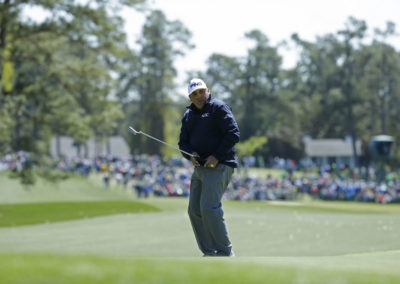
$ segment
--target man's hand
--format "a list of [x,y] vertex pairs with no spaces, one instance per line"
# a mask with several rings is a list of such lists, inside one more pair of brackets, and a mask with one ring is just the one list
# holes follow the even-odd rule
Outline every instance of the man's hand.
[[[193,165],[197,167],[200,166],[199,162],[192,156],[191,155],[190,159]],[[198,152],[195,152],[191,153],[195,156],[199,157],[200,156],[196,153]]]
[[207,157],[205,162],[204,165],[206,167],[212,167],[212,168],[216,167],[219,161],[213,156],[211,155]]

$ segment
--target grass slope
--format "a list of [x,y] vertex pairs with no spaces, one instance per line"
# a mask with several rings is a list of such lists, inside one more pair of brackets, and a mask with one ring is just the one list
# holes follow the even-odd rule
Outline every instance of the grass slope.
[[98,201],[121,200],[131,200],[135,198],[132,189],[114,186],[108,189],[103,189],[101,182],[101,177],[94,174],[88,179],[78,176],[73,177],[58,183],[50,182],[42,178],[38,177],[35,186],[25,186],[21,185],[18,179],[10,179],[8,172],[0,172],[0,204],[24,203],[58,201]]
[[34,224],[55,222],[78,219],[93,217],[97,216],[119,214],[123,213],[154,212],[161,210],[151,205],[133,201],[103,201],[101,202],[59,202],[15,204],[4,204],[0,205],[0,227],[17,226]]

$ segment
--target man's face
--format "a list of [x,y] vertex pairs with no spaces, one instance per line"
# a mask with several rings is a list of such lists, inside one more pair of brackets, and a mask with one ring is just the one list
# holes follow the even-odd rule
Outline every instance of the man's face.
[[208,98],[210,93],[209,89],[197,89],[190,94],[189,97],[191,101],[196,107],[196,108],[201,109],[203,108]]

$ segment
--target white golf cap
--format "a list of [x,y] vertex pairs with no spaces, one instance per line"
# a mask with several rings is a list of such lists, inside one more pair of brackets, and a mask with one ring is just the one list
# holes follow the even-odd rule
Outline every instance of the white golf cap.
[[196,78],[194,78],[189,82],[188,87],[188,95],[189,95],[193,92],[198,89],[207,89],[207,87],[205,83],[202,79]]

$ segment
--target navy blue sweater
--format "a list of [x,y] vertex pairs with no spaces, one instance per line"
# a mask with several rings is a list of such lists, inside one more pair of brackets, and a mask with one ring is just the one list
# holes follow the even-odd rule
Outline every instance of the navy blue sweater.
[[[187,111],[183,114],[179,143],[180,149],[190,153],[197,152],[203,160],[212,154],[220,163],[237,168],[238,162],[235,152],[234,145],[239,141],[240,135],[240,131],[229,106],[222,101],[211,97],[211,94],[202,110],[197,109],[193,104],[187,107]],[[185,158],[190,159],[188,155],[182,154]]]

